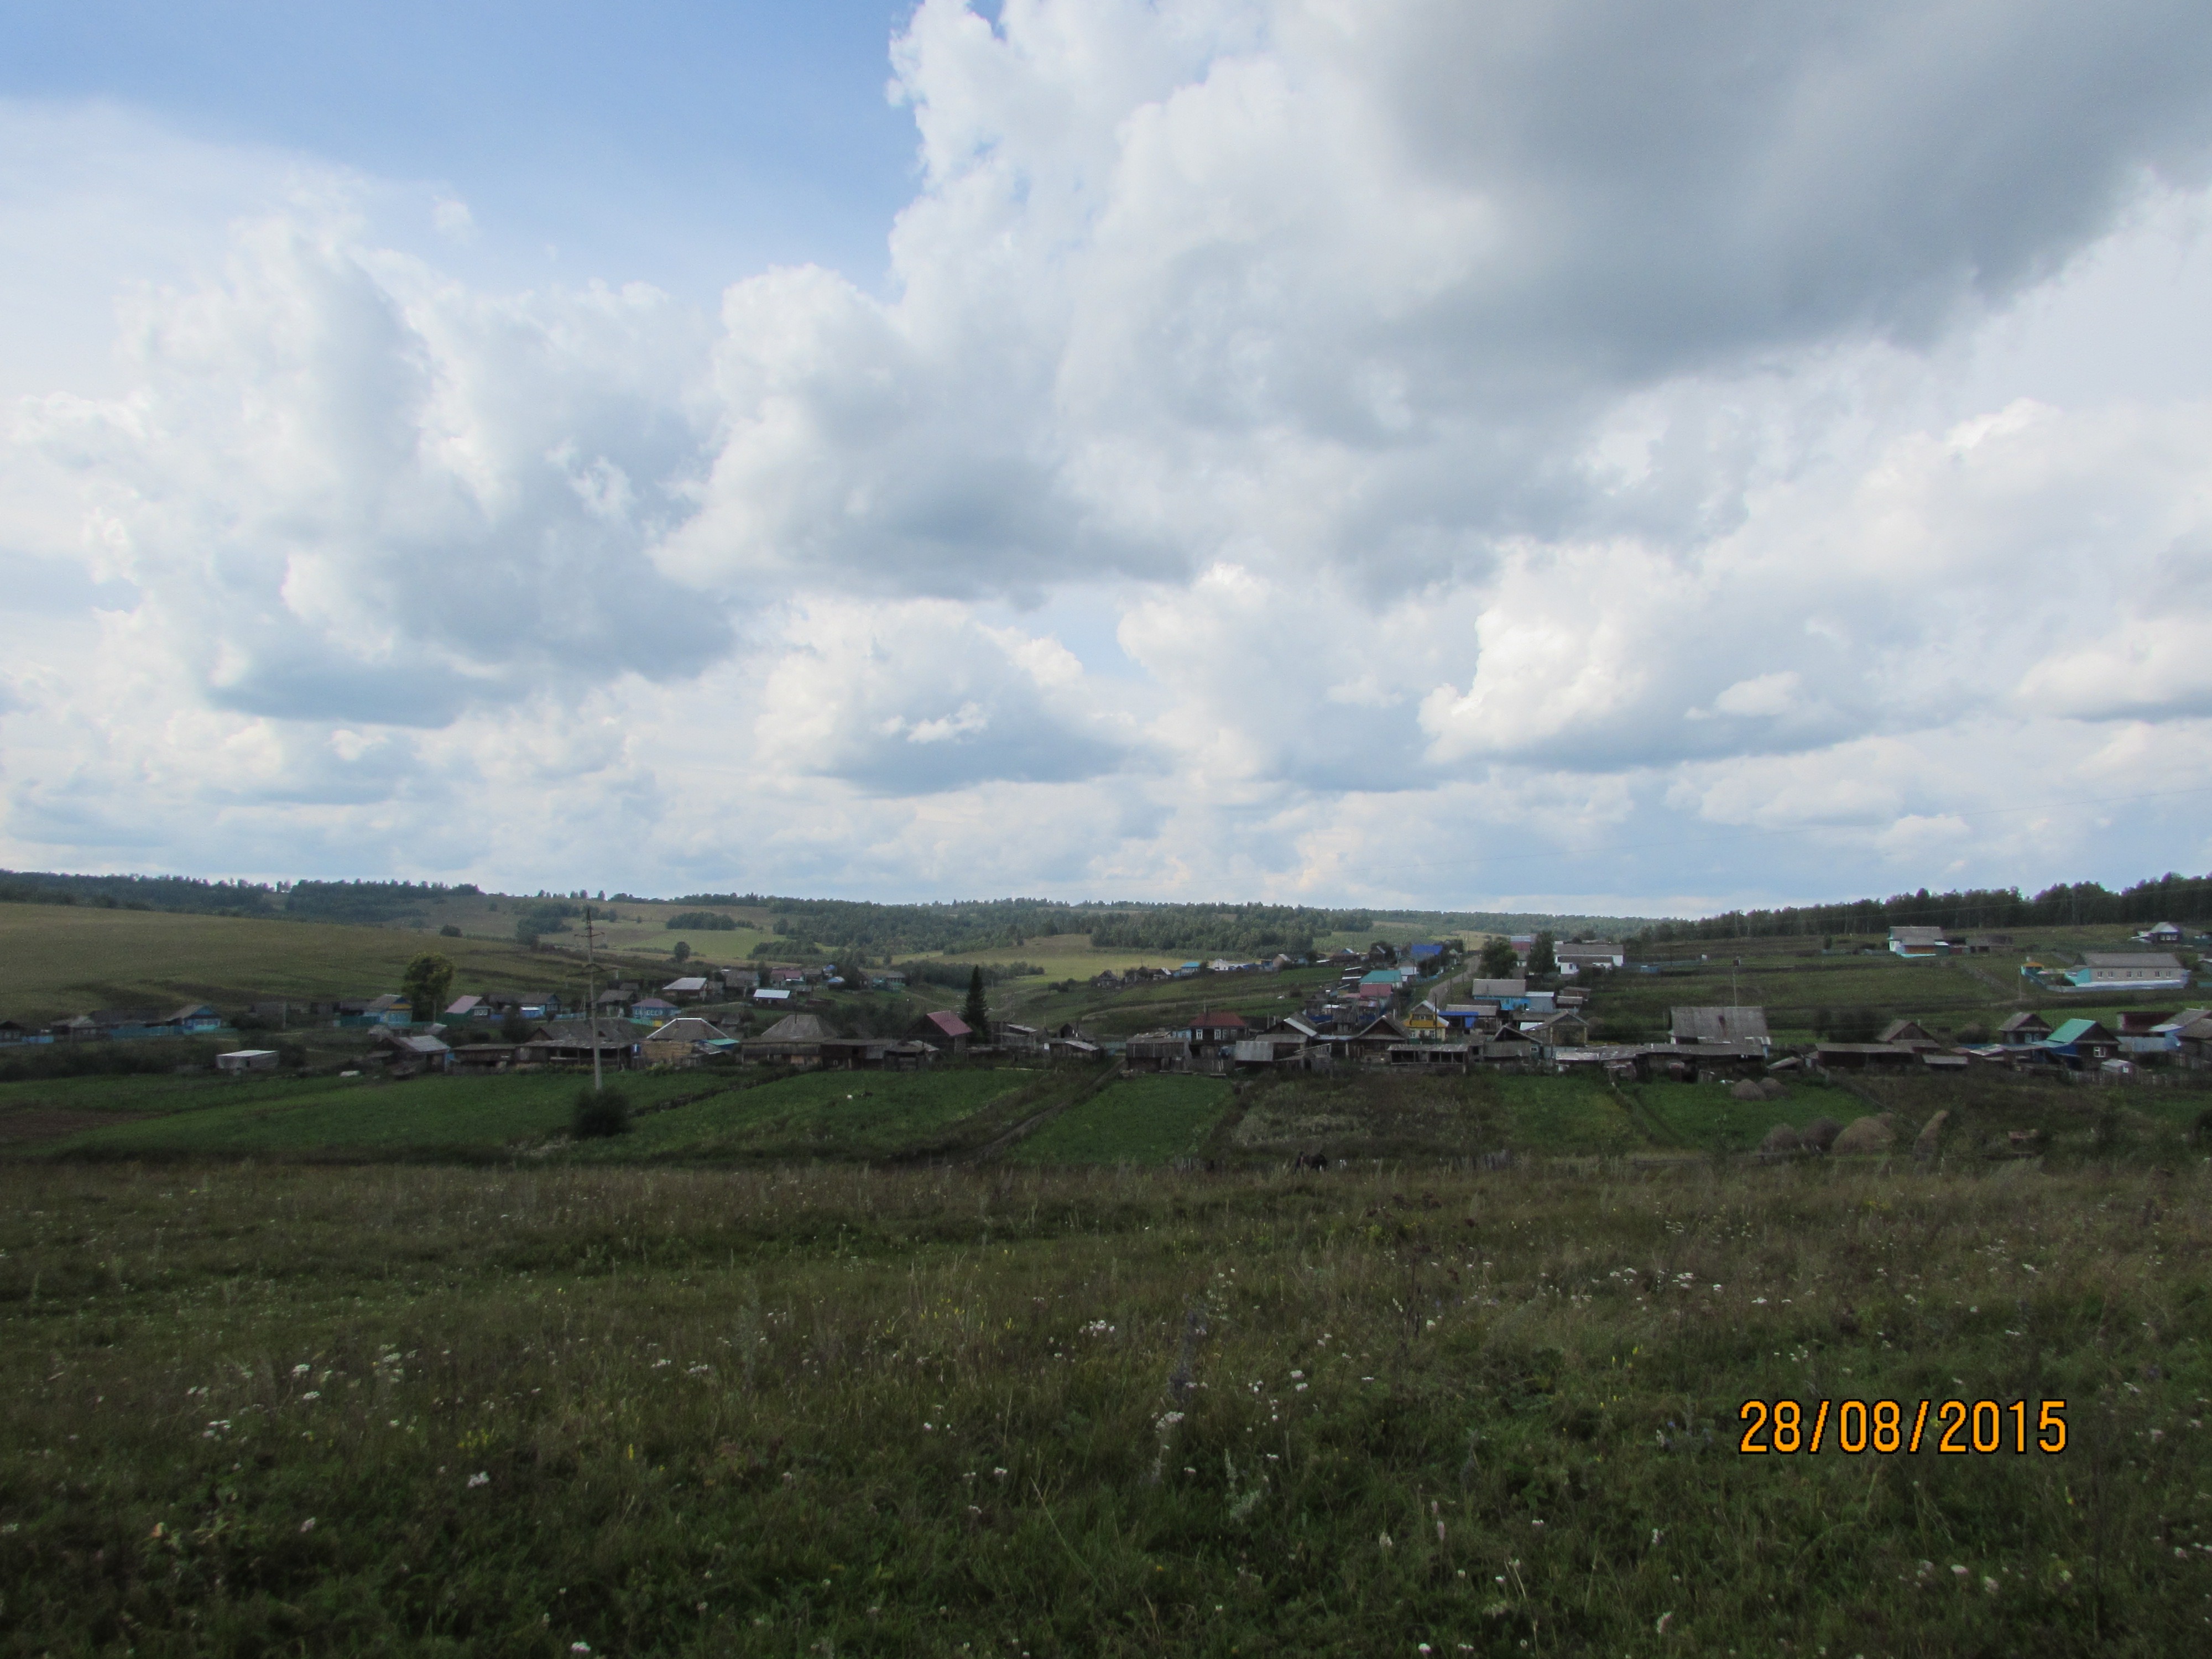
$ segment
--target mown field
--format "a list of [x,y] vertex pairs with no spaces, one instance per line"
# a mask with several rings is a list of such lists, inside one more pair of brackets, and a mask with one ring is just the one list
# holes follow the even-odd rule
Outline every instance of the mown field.
[[[2207,1450],[2212,1188],[2202,1164],[2051,1171],[1723,1166],[1698,1159],[1600,1176],[1374,1168],[1317,1176],[991,1170],[0,1166],[0,1639],[10,1653],[602,1655],[1723,1654],[2169,1656],[2203,1650],[2212,1624],[2212,1453]],[[1977,1454],[1897,1450],[1740,1455],[1745,1399],[1947,1401],[2063,1402],[2063,1450]]]

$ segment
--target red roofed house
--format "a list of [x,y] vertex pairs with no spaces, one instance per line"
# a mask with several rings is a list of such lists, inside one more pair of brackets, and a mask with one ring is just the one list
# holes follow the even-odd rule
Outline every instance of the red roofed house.
[[973,1035],[971,1029],[956,1014],[948,1010],[924,1014],[913,1029],[912,1036],[941,1051],[959,1054],[964,1053]]
[[1232,1012],[1217,1011],[1205,1013],[1193,1019],[1188,1029],[1190,1039],[1196,1043],[1232,1043],[1248,1035],[1247,1023],[1239,1016]]

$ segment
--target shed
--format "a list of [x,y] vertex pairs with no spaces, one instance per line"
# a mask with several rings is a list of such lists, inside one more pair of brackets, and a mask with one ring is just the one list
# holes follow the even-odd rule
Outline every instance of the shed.
[[683,1017],[670,1021],[649,1033],[641,1043],[643,1056],[649,1064],[678,1064],[695,1060],[702,1055],[703,1043],[731,1042],[729,1035],[705,1019],[695,1017]]
[[280,1061],[279,1051],[270,1049],[240,1049],[217,1054],[215,1064],[219,1072],[231,1073],[276,1070]]
[[1828,1071],[1876,1071],[1901,1069],[1918,1064],[1918,1051],[1909,1046],[1883,1042],[1866,1043],[1823,1042],[1815,1046],[1815,1065]]
[[1717,1043],[1729,1044],[1752,1042],[1765,1048],[1771,1042],[1763,1006],[1671,1007],[1670,1011],[1670,1036],[1676,1044]]
[[1158,1030],[1131,1036],[1125,1044],[1124,1057],[1128,1068],[1133,1071],[1156,1071],[1177,1068],[1188,1064],[1192,1056],[1192,1045],[1182,1032]]
[[1942,929],[1936,927],[1894,927],[1889,932],[1888,948],[1893,954],[1908,959],[1928,959],[1948,956],[1950,947]]
[[1907,1018],[1893,1021],[1881,1032],[1877,1040],[1881,1042],[1942,1048],[1942,1042],[1917,1021]]
[[412,1034],[392,1029],[380,1030],[366,1058],[372,1062],[382,1062],[391,1075],[407,1076],[427,1071],[442,1072],[450,1069],[451,1048],[441,1039],[434,1036]]
[[638,1033],[628,1020],[603,1017],[556,1021],[547,1024],[518,1048],[514,1059],[538,1063],[590,1064],[596,1054],[601,1065],[627,1066],[638,1056]]

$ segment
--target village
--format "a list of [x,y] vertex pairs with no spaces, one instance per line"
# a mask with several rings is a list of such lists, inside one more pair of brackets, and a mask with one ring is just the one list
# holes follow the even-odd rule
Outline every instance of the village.
[[[2163,922],[2134,935],[2135,950],[2026,954],[2017,969],[2021,1000],[2086,995],[2164,998],[2173,1006],[2131,1006],[2105,1019],[2020,1008],[1989,1030],[1948,1030],[1931,1018],[1898,1017],[1873,1030],[1802,1042],[1777,1041],[1764,1006],[1747,1002],[1668,1004],[1665,1030],[1636,1041],[1607,1040],[1601,1014],[1613,988],[1683,964],[1640,960],[1621,942],[1534,934],[1424,941],[1249,960],[1221,958],[1099,971],[1087,983],[1096,1002],[1164,985],[1231,1002],[1115,1036],[1071,1019],[1044,1025],[990,1013],[978,978],[965,1010],[921,1009],[892,1030],[854,1011],[909,992],[909,973],[852,962],[700,968],[655,985],[626,975],[576,994],[487,990],[427,1000],[421,987],[338,1000],[258,1002],[228,1014],[205,1002],[165,1010],[99,1009],[33,1028],[0,1018],[0,1045],[46,1046],[187,1037],[240,1040],[213,1057],[219,1072],[270,1072],[301,1063],[285,1039],[310,1031],[358,1034],[352,1070],[391,1077],[543,1070],[770,1066],[801,1070],[915,1071],[950,1060],[1115,1061],[1125,1073],[1231,1076],[1356,1068],[1464,1074],[1480,1071],[1743,1081],[1788,1073],[1962,1073],[1973,1066],[2124,1082],[2146,1071],[2212,1069],[2212,1006],[2186,1006],[2196,969],[2178,953],[2190,935]],[[1889,930],[1885,957],[1911,963],[2016,951],[2011,936],[1900,926]],[[1238,988],[1273,978],[1295,1008],[1257,1012]]]

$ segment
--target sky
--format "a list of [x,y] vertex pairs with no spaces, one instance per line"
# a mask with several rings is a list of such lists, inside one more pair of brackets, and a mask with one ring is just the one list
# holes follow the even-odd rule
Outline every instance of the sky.
[[0,72],[0,866],[34,869],[463,880],[505,890],[755,890],[900,901],[1011,895],[1663,914],[2212,868],[2212,25],[2202,0],[1872,0],[1848,8],[1777,0],[1027,0],[779,5],[79,1],[14,7]]

